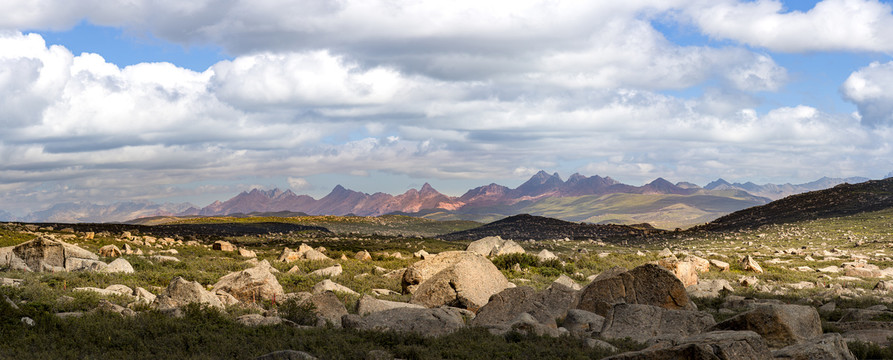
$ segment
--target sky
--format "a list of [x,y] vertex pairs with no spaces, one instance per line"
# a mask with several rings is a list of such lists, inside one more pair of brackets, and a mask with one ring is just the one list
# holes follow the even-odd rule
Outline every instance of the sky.
[[689,0],[570,1],[278,0],[153,0],[99,1],[35,0],[0,2],[0,209],[19,215],[69,201],[107,204],[121,201],[190,202],[201,206],[255,187],[288,189],[320,198],[338,184],[360,191],[398,194],[427,182],[450,196],[493,182],[515,187],[537,171],[606,176],[637,186],[659,177],[703,185],[718,178],[759,183],[803,183],[825,176],[882,178],[893,170],[893,27],[893,8],[888,1],[864,0],[787,1]]

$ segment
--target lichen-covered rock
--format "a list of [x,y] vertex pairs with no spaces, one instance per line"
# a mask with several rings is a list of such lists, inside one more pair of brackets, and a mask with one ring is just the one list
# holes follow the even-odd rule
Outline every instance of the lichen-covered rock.
[[627,271],[622,268],[609,269],[597,277],[580,292],[580,300],[576,308],[586,310],[604,316],[612,309],[614,304],[625,303],[650,305],[677,310],[696,310],[695,306],[690,300],[682,283],[677,277],[667,270],[657,265],[651,264],[646,264]]
[[489,302],[478,311],[471,325],[487,327],[491,326],[504,325],[516,319],[521,313],[528,313],[540,323],[553,328],[557,328],[556,319],[563,318],[567,315],[567,311],[575,305],[577,300],[577,292],[570,288],[559,284],[554,284],[548,288],[538,292],[529,287],[522,287],[508,288],[490,297]]
[[695,263],[688,261],[680,261],[673,257],[668,257],[658,261],[659,265],[669,270],[687,287],[698,283],[698,277],[697,266]]
[[439,336],[448,334],[465,326],[465,320],[462,312],[444,306],[443,308],[397,308],[373,313],[355,321],[345,322],[345,327],[366,330],[409,332],[427,336]]
[[13,247],[10,255],[6,255],[10,266],[19,270],[40,272],[45,271],[56,272],[60,271],[99,270],[104,268],[106,264],[98,261],[99,257],[88,250],[47,237],[40,237]]
[[751,255],[747,255],[741,259],[740,264],[741,268],[746,271],[750,271],[758,273],[763,273],[764,271],[757,261],[750,256]]
[[511,240],[504,240],[498,236],[492,236],[480,239],[469,244],[465,251],[471,252],[485,256],[496,256],[517,253],[525,253],[525,250],[518,244]]
[[122,258],[118,258],[108,264],[108,266],[102,270],[102,272],[113,273],[133,273],[135,272],[132,266],[126,259]]
[[603,339],[617,339],[630,338],[639,342],[645,342],[655,337],[670,338],[680,338],[700,333],[710,326],[715,324],[715,320],[710,314],[698,311],[672,310],[650,305],[636,304],[616,304],[605,319],[604,327],[600,334]]
[[772,359],[772,354],[761,336],[751,331],[715,331],[686,337],[673,344],[660,344],[638,351],[624,353],[606,358],[603,360],[630,360],[679,359],[710,359],[761,360]]
[[358,301],[357,308],[357,313],[362,316],[377,312],[398,308],[424,308],[424,306],[409,303],[392,301],[377,299],[369,295],[365,295]]
[[823,335],[798,344],[792,345],[786,347],[772,352],[776,360],[855,360],[856,358],[849,349],[846,341],[840,334],[834,333],[827,333]]

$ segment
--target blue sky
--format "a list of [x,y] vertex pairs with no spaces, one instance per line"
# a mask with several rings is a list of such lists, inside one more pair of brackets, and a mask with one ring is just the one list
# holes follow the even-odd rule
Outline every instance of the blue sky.
[[189,201],[201,206],[255,186],[288,188],[320,198],[338,184],[365,192],[401,193],[427,182],[450,196],[491,181],[515,187],[537,171],[609,176],[637,186],[658,177],[704,184],[717,178],[744,182],[803,183],[823,176],[880,178],[893,170],[891,128],[893,121],[893,12],[889,2],[869,0],[781,1],[498,2],[360,1],[204,1],[171,3],[137,0],[125,4],[41,0],[0,5],[0,126],[0,209],[20,215],[64,202]]

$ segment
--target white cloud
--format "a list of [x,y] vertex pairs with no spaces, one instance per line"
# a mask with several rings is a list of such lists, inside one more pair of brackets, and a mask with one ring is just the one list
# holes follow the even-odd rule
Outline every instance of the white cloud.
[[836,51],[859,51],[888,52],[893,51],[893,16],[890,5],[874,0],[826,0],[816,3],[814,7],[806,12],[786,10],[781,2],[774,0],[741,1],[731,0],[695,1],[684,12],[706,34],[714,38],[729,39],[754,46],[785,52]]
[[893,125],[893,62],[881,63],[875,62],[854,72],[850,75],[841,87],[841,91],[846,99],[857,105],[862,122],[870,126]]
[[290,188],[295,191],[302,191],[307,190],[312,188],[312,186],[305,178],[300,178],[288,177],[287,180]]

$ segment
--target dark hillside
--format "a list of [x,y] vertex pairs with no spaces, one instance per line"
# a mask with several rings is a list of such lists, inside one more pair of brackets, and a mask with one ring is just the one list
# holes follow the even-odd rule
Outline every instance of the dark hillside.
[[661,230],[656,230],[646,225],[631,226],[623,225],[599,225],[574,223],[552,218],[523,214],[510,217],[475,228],[468,230],[456,232],[438,236],[438,238],[449,241],[458,240],[475,240],[489,236],[500,236],[506,239],[513,239],[518,241],[531,239],[536,240],[543,240],[568,238],[577,240],[592,239],[599,239],[609,241],[619,241],[629,239],[636,239],[643,240],[665,232]]
[[755,228],[765,225],[790,223],[800,221],[845,216],[881,210],[893,207],[893,179],[886,179],[853,184],[842,184],[829,189],[816,191],[790,196],[767,204],[746,209],[726,215],[707,224],[690,229],[690,231],[729,231]]

